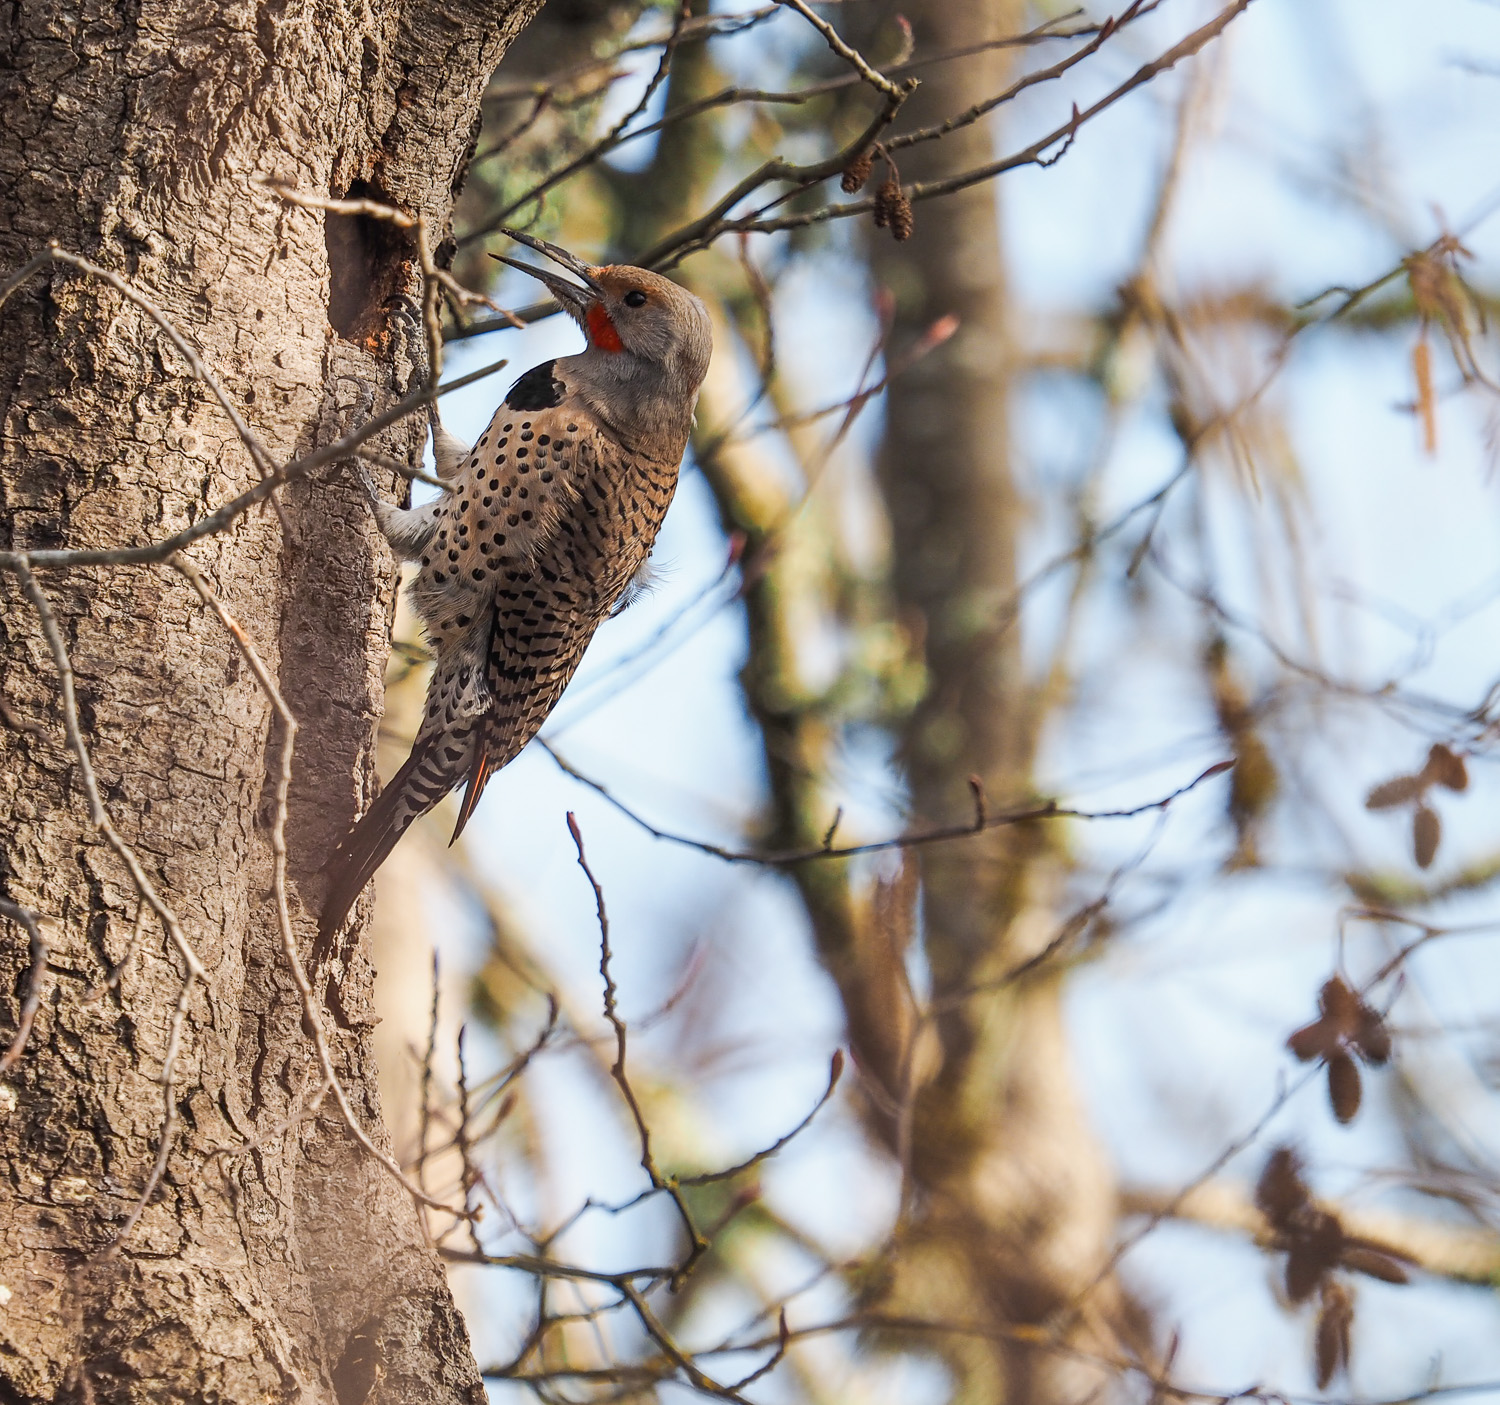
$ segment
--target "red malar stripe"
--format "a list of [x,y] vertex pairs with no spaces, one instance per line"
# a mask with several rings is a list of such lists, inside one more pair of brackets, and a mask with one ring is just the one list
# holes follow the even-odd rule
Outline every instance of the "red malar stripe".
[[610,352],[621,352],[624,348],[617,329],[603,305],[597,302],[590,305],[586,314],[587,326],[591,341],[597,348]]

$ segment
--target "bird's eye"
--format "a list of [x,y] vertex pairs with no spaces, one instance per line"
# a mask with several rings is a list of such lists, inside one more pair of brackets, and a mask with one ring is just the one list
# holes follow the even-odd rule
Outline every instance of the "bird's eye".
[[630,307],[639,307],[647,303],[647,294],[639,289],[632,289],[625,294],[623,298],[624,303]]

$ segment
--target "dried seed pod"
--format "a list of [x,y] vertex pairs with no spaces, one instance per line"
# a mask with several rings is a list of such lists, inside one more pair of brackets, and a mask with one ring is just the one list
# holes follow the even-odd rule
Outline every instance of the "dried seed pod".
[[1422,778],[1414,775],[1399,775],[1372,788],[1365,800],[1365,807],[1372,811],[1400,806],[1419,798],[1425,788]]
[[1350,1352],[1350,1336],[1354,1313],[1352,1297],[1346,1287],[1334,1280],[1324,1282],[1315,1340],[1315,1362],[1317,1383],[1320,1390],[1326,1389],[1337,1373],[1347,1370]]
[[1338,1266],[1344,1245],[1342,1228],[1337,1218],[1328,1212],[1314,1209],[1309,1206],[1297,1215],[1289,1230],[1284,1231],[1290,1240],[1286,1267],[1286,1289],[1292,1302],[1304,1302],[1325,1278]]
[[1310,1194],[1301,1176],[1301,1159],[1292,1148],[1284,1146],[1276,1149],[1269,1158],[1256,1184],[1255,1199],[1256,1206],[1274,1228],[1285,1230],[1292,1224],[1298,1212],[1311,1204]]
[[1391,1036],[1380,1013],[1361,1001],[1359,1024],[1351,1039],[1352,1044],[1363,1059],[1371,1065],[1382,1065],[1389,1059],[1392,1051]]
[[1316,1058],[1326,1058],[1337,1046],[1336,1035],[1329,1029],[1327,1021],[1322,1018],[1295,1031],[1287,1040],[1287,1046],[1300,1062],[1309,1062]]
[[1408,1284],[1410,1279],[1407,1269],[1397,1257],[1383,1249],[1360,1243],[1345,1246],[1341,1260],[1344,1267],[1393,1284]]
[[875,154],[875,147],[869,147],[855,156],[843,173],[841,180],[841,189],[848,194],[853,194],[862,189],[871,172]]
[[1432,864],[1441,838],[1441,822],[1436,812],[1424,804],[1419,804],[1413,814],[1412,838],[1414,859],[1420,868],[1426,869]]
[[1319,991],[1319,1009],[1340,1036],[1352,1033],[1357,1024],[1360,1006],[1359,996],[1337,974],[1327,979]]
[[1435,744],[1431,747],[1420,778],[1430,783],[1436,783],[1456,792],[1467,790],[1468,776],[1466,765],[1462,757],[1443,744]]
[[1348,1054],[1340,1050],[1330,1056],[1327,1063],[1329,1098],[1336,1118],[1340,1123],[1346,1125],[1352,1121],[1358,1112],[1362,1098],[1361,1078],[1356,1064]]

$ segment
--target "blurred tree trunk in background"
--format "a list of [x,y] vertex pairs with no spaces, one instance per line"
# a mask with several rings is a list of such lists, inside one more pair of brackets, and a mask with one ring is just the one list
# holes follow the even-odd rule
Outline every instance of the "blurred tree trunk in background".
[[[1048,835],[1039,827],[1010,827],[920,851],[921,917],[937,1043],[911,1111],[909,1167],[914,1202],[901,1230],[890,1298],[899,1310],[999,1327],[1044,1322],[1097,1272],[1112,1241],[1116,1211],[1109,1177],[1074,1088],[1061,1010],[1062,972],[1046,967],[1016,983],[995,984],[1048,942],[1059,920]],[[1031,768],[1044,715],[1023,673],[1020,632],[1011,610],[1025,509],[1013,459],[1009,412],[1015,366],[997,188],[986,183],[917,208],[914,233],[904,244],[870,232],[872,277],[895,296],[892,354],[897,358],[941,316],[959,318],[957,334],[893,379],[887,393],[885,435],[877,463],[892,533],[891,583],[897,612],[925,653],[926,690],[899,739],[916,828],[961,819],[976,803],[965,778],[977,777],[992,808],[1013,805],[1029,796]],[[959,1401],[1032,1405],[1086,1394],[1088,1371],[998,1340],[944,1344],[960,1376]],[[903,0],[880,5],[888,21],[903,12],[913,24],[919,54],[961,49],[1023,29],[1020,4],[975,5]],[[1001,49],[921,70],[922,84],[903,113],[903,127],[941,121],[1001,89],[1012,51]],[[993,125],[983,121],[900,155],[903,182],[926,180],[993,160]]]
[[[921,914],[933,982],[931,1030],[916,1018],[903,961],[914,931],[912,870],[862,899],[844,863],[802,864],[793,871],[822,957],[843,998],[851,1045],[867,1079],[883,1090],[868,1106],[875,1136],[907,1164],[911,1190],[885,1284],[864,1283],[868,1307],[998,1329],[1046,1321],[1101,1267],[1117,1226],[1112,1185],[1072,1083],[1057,974],[1045,970],[1016,985],[982,990],[1049,940],[1056,914],[1047,841],[1039,828],[1007,828],[921,853]],[[900,246],[872,230],[871,278],[897,296],[891,360],[946,313],[960,317],[957,335],[891,381],[880,472],[893,534],[891,591],[899,620],[926,655],[927,688],[900,741],[917,827],[972,812],[968,775],[979,776],[992,806],[1026,796],[1041,715],[1023,676],[1018,629],[1007,627],[1023,508],[1011,468],[1007,411],[1013,371],[995,189],[986,184],[918,209],[915,235]],[[729,348],[750,341],[755,316],[724,260],[696,267],[742,314],[739,328],[716,328],[717,355],[700,404],[697,450],[728,529],[743,531],[750,654],[741,681],[764,744],[773,807],[765,839],[771,847],[816,847],[833,815],[826,779],[835,730],[817,691],[802,681],[798,653],[811,601],[835,594],[814,502],[796,520],[781,474],[754,441],[717,439],[751,393]],[[705,122],[667,127],[645,171],[615,175],[620,248],[644,247],[700,200],[718,160]],[[956,1374],[955,1401],[1030,1405],[1082,1395],[1101,1375],[994,1337],[945,1338],[939,1349]],[[923,70],[923,85],[903,113],[903,126],[941,119],[997,91],[1008,60],[1002,50]],[[898,7],[914,21],[919,53],[955,49],[1018,30],[1020,7],[934,4]],[[903,181],[980,164],[990,157],[991,127],[981,122],[924,148],[901,164]],[[720,82],[704,45],[680,49],[671,73],[668,110],[702,97]],[[804,463],[815,462],[822,429],[790,436]],[[877,59],[895,27],[855,35]],[[1110,1333],[1093,1329],[1077,1338],[1101,1345]]]
[[[867,1307],[997,1330],[1047,1321],[1101,1268],[1117,1227],[1113,1187],[1073,1085],[1061,1009],[1061,977],[1049,969],[997,990],[992,983],[1047,942],[1059,917],[1046,837],[1040,828],[1006,828],[921,852],[919,898],[935,1015],[920,1021],[906,983],[905,954],[915,932],[913,867],[861,898],[844,863],[801,864],[792,871],[824,962],[842,994],[851,1045],[867,1081],[880,1090],[867,1106],[874,1135],[905,1164],[910,1191],[884,1281],[863,1281]],[[879,475],[892,528],[891,594],[898,619],[926,657],[926,691],[899,739],[917,828],[972,813],[971,773],[996,808],[1026,796],[1042,715],[1023,675],[1019,635],[1006,614],[1016,585],[1015,546],[1024,510],[1011,467],[1008,414],[1013,368],[995,187],[982,185],[918,209],[914,236],[903,245],[871,230],[871,279],[896,294],[892,362],[943,315],[958,315],[958,334],[891,381]],[[797,510],[774,463],[754,440],[720,440],[753,391],[730,348],[752,345],[756,310],[747,306],[738,272],[720,257],[693,266],[739,314],[739,327],[716,327],[717,354],[700,403],[697,451],[727,528],[744,532],[745,605],[751,651],[741,681],[763,743],[773,804],[765,840],[772,847],[817,847],[835,808],[826,787],[835,730],[818,690],[803,682],[798,652],[810,609],[836,595],[816,502]],[[698,203],[719,162],[707,121],[669,125],[644,171],[612,174],[619,248],[645,247]],[[954,1401],[1032,1405],[1084,1395],[1103,1375],[1001,1338],[947,1336],[937,1347],[956,1375]],[[920,54],[963,47],[1019,30],[1020,7],[929,3],[889,7],[871,32],[849,31],[875,58],[892,47],[897,9],[913,20]],[[941,119],[994,93],[1003,82],[1008,50],[924,69],[922,86],[903,112],[903,127]],[[916,150],[900,166],[904,182],[981,164],[991,156],[992,128],[983,121]],[[701,98],[722,82],[704,45],[681,48],[671,69],[668,110]],[[803,464],[816,462],[823,428],[789,432]],[[1100,1293],[1078,1342],[1107,1345]]]

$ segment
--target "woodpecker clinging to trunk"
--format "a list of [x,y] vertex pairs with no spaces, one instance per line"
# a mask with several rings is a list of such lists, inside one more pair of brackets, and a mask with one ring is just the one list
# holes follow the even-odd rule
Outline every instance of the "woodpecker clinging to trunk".
[[630,266],[588,267],[555,245],[516,232],[512,236],[560,264],[581,282],[507,258],[502,260],[540,279],[587,334],[583,353],[540,364],[518,380],[473,448],[436,429],[433,449],[447,492],[433,504],[401,510],[371,495],[378,526],[400,558],[421,563],[410,594],[437,662],[411,756],[336,850],[327,867],[330,881],[320,923],[320,946],[337,932],[364,886],[410,824],[460,784],[467,784],[453,838],[463,830],[491,774],[514,758],[538,731],[573,674],[591,637],[644,566],[673,493],[712,346],[709,316],[699,299],[660,275]]

